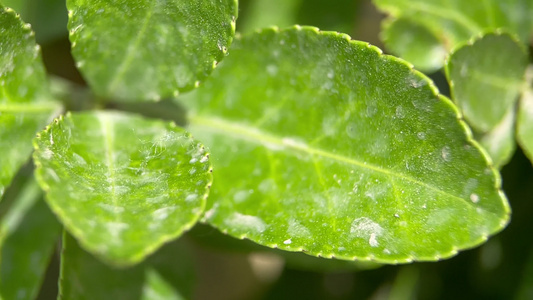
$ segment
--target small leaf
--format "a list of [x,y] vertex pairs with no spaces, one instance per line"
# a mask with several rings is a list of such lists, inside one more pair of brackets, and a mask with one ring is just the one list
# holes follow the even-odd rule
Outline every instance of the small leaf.
[[47,193],[47,201],[69,232],[78,239],[83,248],[115,265],[131,265],[137,263],[164,243],[175,238],[194,224],[203,210],[211,181],[210,164],[203,146],[194,140],[184,131],[173,124],[115,112],[93,112],[68,115],[57,120],[36,138],[34,159],[37,166],[36,175],[41,186]]
[[222,60],[226,53],[234,34],[237,11],[237,0],[156,1],[140,0],[121,1],[117,0],[105,1],[68,0],[70,37],[74,56],[80,69],[97,95],[126,101],[153,100],[175,96],[180,92],[191,90],[211,73],[216,63]]
[[53,101],[48,88],[39,48],[35,43],[33,34],[29,25],[23,23],[13,10],[0,6],[0,142],[0,197],[4,192],[5,188],[9,185],[14,175],[28,159],[32,150],[31,141],[37,131],[41,130],[61,109],[59,104]]
[[509,109],[515,105],[524,82],[524,76],[527,65],[527,55],[521,44],[507,34],[489,33],[477,39],[472,43],[462,46],[452,53],[446,64],[446,73],[450,86],[453,99],[458,105],[470,125],[483,133],[491,130],[497,126],[504,118]]
[[192,291],[194,276],[194,267],[187,248],[178,242],[173,242],[163,247],[145,262],[132,268],[124,270],[115,269],[104,264],[82,249],[73,237],[65,233],[63,239],[63,248],[61,262],[60,294],[62,299],[108,299],[112,300],[119,299],[190,299]]
[[315,0],[256,0],[250,1],[248,6],[243,5],[243,11],[241,11],[237,28],[238,32],[247,34],[259,29],[275,26],[282,28],[290,26],[294,24],[304,24],[316,26],[324,30],[329,30],[350,33],[354,31],[356,15],[362,5],[360,1],[346,0],[335,0],[331,1]]
[[3,216],[0,225],[0,299],[35,299],[38,292],[51,256],[59,236],[61,227],[42,199],[42,192],[34,180],[30,178],[5,216]]
[[501,122],[489,132],[482,134],[478,134],[477,138],[492,158],[493,164],[496,168],[500,168],[507,164],[512,157],[516,149],[515,132],[515,107],[510,107],[507,113]]
[[[522,43],[528,44],[533,27],[533,23],[530,17],[533,12],[533,3],[529,0],[513,0],[503,1],[497,0],[477,1],[417,0],[373,0],[377,7],[397,19],[405,19],[418,26],[424,27],[441,41],[442,45],[448,53],[459,45],[484,32],[502,29],[517,34],[520,38]],[[430,54],[435,47],[435,44],[423,42],[427,39],[427,32],[418,30],[401,35],[413,35],[413,48],[418,48],[420,52],[425,53],[426,59],[430,59]],[[389,49],[396,49],[404,42],[400,39],[389,39],[385,41]],[[440,66],[445,62],[441,59]],[[413,28],[405,27],[408,31]]]
[[433,72],[441,68],[443,62],[448,52],[437,37],[425,27],[407,19],[401,19],[388,18],[383,23],[383,28],[381,36],[390,51],[412,63],[417,68],[429,72]]
[[533,67],[530,66],[527,71],[527,80],[530,85],[524,89],[520,102],[517,121],[517,139],[522,148],[529,159],[533,164],[533,89],[531,85],[533,78]]
[[65,0],[42,0],[38,1],[30,0],[2,0],[4,5],[13,9],[21,14],[22,18],[32,25],[33,30],[35,30],[37,42],[42,45],[43,43],[52,42],[59,38],[66,37],[68,33],[66,26],[67,22],[67,11],[65,5]]
[[345,35],[318,31],[313,28],[297,27],[283,31],[267,30],[236,41],[231,54],[201,88],[184,97],[183,101],[190,109],[190,130],[208,144],[218,159],[214,162],[215,180],[204,219],[234,237],[250,239],[262,245],[319,256],[395,263],[416,260],[435,260],[456,254],[457,250],[476,246],[504,227],[509,218],[509,206],[500,188],[500,177],[490,165],[451,102],[438,94],[432,83],[401,60],[381,54],[380,50],[365,43],[352,41]]

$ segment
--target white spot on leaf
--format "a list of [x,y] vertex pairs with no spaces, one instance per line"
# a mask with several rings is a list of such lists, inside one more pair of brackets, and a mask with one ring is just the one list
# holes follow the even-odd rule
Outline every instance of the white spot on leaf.
[[258,217],[254,216],[241,214],[235,211],[230,217],[225,220],[226,225],[233,227],[236,229],[241,230],[248,232],[261,233],[266,229],[266,225],[262,219]]

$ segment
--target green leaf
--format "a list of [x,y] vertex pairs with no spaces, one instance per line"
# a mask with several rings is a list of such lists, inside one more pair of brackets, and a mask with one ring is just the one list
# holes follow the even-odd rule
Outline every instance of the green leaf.
[[115,269],[104,264],[91,255],[80,248],[75,239],[65,232],[63,239],[63,249],[61,262],[60,293],[62,299],[151,299],[191,299],[194,277],[194,267],[188,251],[182,244],[175,242],[166,245],[140,265],[125,270]]
[[[415,26],[426,27],[428,31],[418,30],[401,35],[411,35],[413,48],[418,48],[422,56],[419,60],[435,60],[442,56],[439,51],[434,52],[435,45],[427,42],[429,32],[440,40],[447,53],[459,45],[484,32],[503,29],[509,32],[516,33],[524,44],[528,44],[533,27],[533,23],[530,17],[533,12],[533,3],[529,0],[513,0],[503,1],[497,0],[475,1],[420,0],[373,0],[377,7],[394,18],[407,20]],[[387,47],[394,50],[400,48],[405,42],[398,38],[385,40]],[[440,66],[445,62],[442,58]],[[394,28],[395,32],[401,28]],[[412,29],[407,26],[407,30]]]
[[511,106],[501,122],[495,126],[492,130],[486,133],[477,135],[477,138],[490,155],[494,166],[500,168],[508,163],[512,157],[516,149],[515,132],[515,108]]
[[530,66],[527,71],[526,75],[529,85],[524,90],[521,98],[520,103],[517,120],[517,139],[522,148],[529,159],[533,164],[533,89],[531,85],[533,78],[533,67]]
[[0,228],[0,299],[35,299],[39,290],[46,269],[60,233],[61,227],[42,199],[42,192],[34,180],[30,178],[5,216],[1,219]]
[[490,154],[496,166],[504,165],[513,154],[515,144],[514,137],[515,106],[524,84],[524,76],[528,61],[527,55],[521,44],[508,34],[494,33],[489,33],[461,47],[452,53],[446,63],[446,73],[450,86],[452,96],[468,122],[475,130],[483,144]]
[[74,56],[81,71],[97,95],[126,101],[147,100],[157,100],[174,96],[181,92],[191,90],[209,75],[216,64],[223,59],[234,35],[237,12],[237,0],[154,1],[142,0],[121,1],[117,0],[105,1],[68,0],[70,37]]
[[[237,30],[242,33],[250,33],[256,30],[268,27],[275,26],[283,28],[296,24],[313,25],[325,30],[332,30],[342,32],[350,33],[354,31],[356,16],[358,9],[361,5],[360,1],[344,0],[332,0],[328,1],[318,0],[254,0],[252,1],[245,1],[251,3],[240,14],[238,27]],[[244,7],[243,1],[239,4]]]
[[425,27],[407,19],[401,19],[388,18],[381,24],[383,25],[381,36],[385,44],[388,46],[389,50],[410,62],[417,68],[430,72],[440,69],[446,56],[447,52],[442,43],[436,36]]
[[524,76],[527,65],[527,55],[525,51],[517,41],[507,34],[497,34],[489,33],[476,40],[471,44],[464,45],[452,53],[446,65],[446,72],[453,99],[458,105],[470,125],[481,132],[487,132],[497,126],[504,118],[509,109],[515,105],[524,82]]
[[174,239],[196,222],[203,210],[211,181],[209,155],[201,144],[192,139],[188,133],[171,123],[145,119],[138,116],[115,112],[105,112],[101,111],[68,115],[57,120],[36,138],[34,158],[37,167],[36,176],[41,186],[47,193],[47,201],[69,232],[78,239],[82,247],[112,264],[121,266],[135,264],[166,242]]
[[22,22],[19,16],[15,14],[13,10],[0,6],[0,142],[0,192],[0,197],[4,192],[5,188],[9,185],[14,175],[28,159],[32,151],[31,140],[37,131],[41,130],[60,111],[60,106],[55,102],[51,101],[51,96],[48,88],[39,48],[35,43],[34,36],[29,25]]
[[250,33],[258,29],[271,26],[286,27],[297,23],[296,18],[297,12],[302,1],[300,0],[255,0],[250,2],[250,7],[246,16],[239,24],[238,28],[239,32]]
[[349,36],[297,27],[285,31],[267,30],[236,41],[231,55],[201,88],[184,97],[183,101],[190,109],[190,131],[210,145],[214,158],[215,180],[204,219],[234,237],[247,238],[263,245],[320,256],[394,263],[416,260],[435,260],[456,254],[458,250],[478,245],[505,226],[509,218],[508,202],[500,189],[500,176],[490,165],[451,102],[438,94],[432,83],[401,60],[381,54],[380,50],[362,42],[350,41]]
[[32,25],[33,29],[36,33],[36,39],[41,44],[55,40],[62,37],[66,37],[68,33],[66,26],[67,22],[67,12],[64,0],[2,0],[5,6],[9,7],[21,14],[22,18]]

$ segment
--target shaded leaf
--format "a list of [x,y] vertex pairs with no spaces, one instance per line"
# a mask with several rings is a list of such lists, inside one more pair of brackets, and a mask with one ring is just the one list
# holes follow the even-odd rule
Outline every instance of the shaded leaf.
[[66,25],[67,25],[67,12],[64,0],[2,0],[5,6],[10,7],[19,13],[25,21],[31,24],[36,33],[36,39],[41,44],[52,41],[61,37],[66,37],[68,33]]
[[528,62],[527,55],[521,44],[508,34],[489,33],[461,47],[452,53],[446,63],[446,73],[450,86],[453,99],[460,108],[465,118],[479,136],[483,146],[487,149],[496,166],[502,166],[509,160],[514,151],[514,139],[515,107],[524,83],[524,74]]
[[[484,32],[500,29],[516,33],[524,44],[528,43],[533,27],[533,23],[530,17],[533,12],[533,3],[529,0],[517,0],[501,1],[497,0],[477,1],[457,1],[435,0],[420,1],[404,0],[373,0],[377,7],[394,18],[407,20],[414,26],[427,27],[427,32],[419,30],[403,34],[412,36],[413,47],[420,48],[421,60],[432,61],[441,56],[440,67],[444,62],[440,52],[431,51],[436,48],[433,43],[426,43],[428,32],[440,40],[443,47],[449,52],[459,45]],[[386,39],[386,44],[389,49],[399,49],[404,42],[400,39]],[[401,28],[394,28],[395,31]],[[413,28],[405,27],[409,30]]]
[[117,265],[130,265],[138,262],[166,242],[175,238],[194,224],[202,212],[211,182],[210,165],[207,154],[201,144],[193,140],[188,133],[173,124],[118,112],[105,112],[101,111],[68,115],[57,120],[35,139],[36,176],[41,186],[47,193],[47,202],[68,230],[76,237],[84,248],[110,263]]
[[173,242],[164,246],[141,264],[125,270],[115,269],[101,262],[90,254],[84,251],[77,243],[75,239],[65,232],[63,239],[63,249],[61,262],[60,293],[60,299],[151,299],[191,299],[194,277],[194,267],[188,251],[181,243]]
[[42,192],[34,180],[30,179],[26,184],[9,210],[0,221],[0,299],[34,299],[37,295],[46,269],[60,233],[61,227],[42,199]]
[[447,54],[446,50],[439,39],[425,27],[407,19],[401,19],[388,18],[383,24],[381,36],[384,42],[388,47],[390,51],[412,63],[417,68],[430,72],[440,69]]
[[147,100],[157,100],[174,96],[181,92],[192,89],[209,75],[217,62],[223,60],[234,34],[237,5],[236,0],[153,1],[143,0],[119,1],[102,1],[68,0],[70,37],[74,56],[81,71],[97,95],[126,101]]
[[488,132],[499,124],[504,118],[509,109],[515,105],[524,82],[524,75],[527,64],[527,54],[520,44],[507,34],[495,34],[489,33],[469,44],[462,46],[452,53],[446,65],[446,71],[453,99],[458,105],[467,120],[472,127],[482,132]]
[[[360,1],[344,0],[332,0],[328,1],[316,0],[251,0],[248,6],[244,2],[245,10],[241,13],[237,30],[244,33],[250,33],[256,30],[268,27],[275,26],[282,28],[296,24],[317,26],[323,30],[332,30],[342,32],[350,33],[354,31],[356,15],[361,3]],[[242,8],[244,0],[239,3]]]
[[233,236],[250,239],[263,245],[320,256],[394,263],[416,260],[434,260],[454,255],[459,250],[480,244],[490,235],[502,229],[509,220],[509,206],[500,188],[500,177],[490,165],[451,102],[438,94],[429,80],[402,61],[382,54],[379,49],[334,33],[319,33],[316,29],[296,27],[285,31],[266,30],[235,42],[231,55],[201,88],[182,99],[190,109],[190,131],[210,145],[214,155],[215,182],[204,217],[206,221]]
[[526,155],[530,160],[533,164],[533,90],[531,85],[533,78],[533,67],[529,67],[527,71],[527,75],[528,85],[524,90],[521,98],[520,103],[517,120],[517,139],[521,147],[524,151]]
[[4,192],[5,188],[9,185],[14,175],[28,159],[32,151],[31,140],[37,131],[41,130],[61,109],[58,103],[51,101],[51,96],[48,88],[39,48],[35,43],[34,36],[29,25],[23,23],[13,10],[0,6],[0,142],[0,197]]

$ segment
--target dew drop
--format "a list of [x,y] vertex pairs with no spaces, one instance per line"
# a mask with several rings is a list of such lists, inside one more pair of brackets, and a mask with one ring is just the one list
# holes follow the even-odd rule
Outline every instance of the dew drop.
[[405,117],[405,113],[404,110],[402,106],[397,106],[395,113],[397,118],[402,119]]
[[474,193],[473,192],[470,196],[470,200],[474,203],[478,203],[480,200],[480,199],[479,195],[478,195]]
[[424,132],[421,132],[417,133],[417,135],[418,139],[423,140],[427,139],[426,138],[426,134]]
[[292,243],[291,239],[288,239],[284,241],[283,244],[288,245],[290,245]]
[[443,159],[444,160],[448,162],[451,161],[451,157],[450,148],[447,146],[446,146],[442,148],[441,152],[441,156]]

